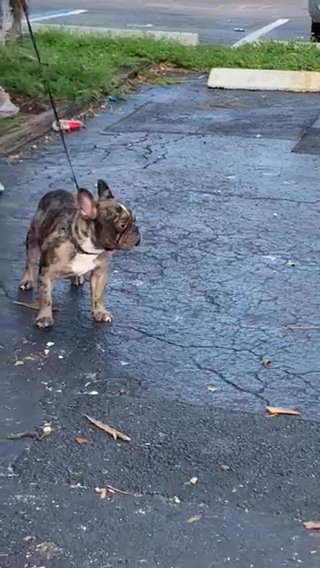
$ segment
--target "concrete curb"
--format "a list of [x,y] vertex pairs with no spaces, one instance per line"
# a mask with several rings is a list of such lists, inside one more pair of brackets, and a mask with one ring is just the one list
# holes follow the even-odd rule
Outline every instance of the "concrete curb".
[[271,70],[251,69],[219,68],[213,68],[209,74],[208,87],[212,88],[245,90],[266,91],[309,92],[320,93],[320,72]]
[[[48,29],[53,30],[57,30],[61,29],[70,31],[72,33],[90,35],[103,35],[111,37],[150,37],[157,40],[168,40],[175,41],[181,44],[195,46],[199,44],[199,34],[190,32],[177,32],[153,30],[135,30],[112,28],[81,26],[68,26],[56,24],[40,24],[34,23],[32,26],[33,30],[36,31]],[[23,30],[27,30],[26,26],[23,24]]]

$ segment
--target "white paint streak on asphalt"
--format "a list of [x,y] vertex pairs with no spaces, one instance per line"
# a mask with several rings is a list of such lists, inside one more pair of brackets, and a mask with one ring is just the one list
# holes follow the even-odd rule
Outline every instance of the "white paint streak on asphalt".
[[239,47],[247,43],[251,43],[257,40],[264,35],[265,35],[274,29],[281,26],[285,24],[290,20],[282,18],[275,21],[247,35],[240,40],[233,44],[233,47]]

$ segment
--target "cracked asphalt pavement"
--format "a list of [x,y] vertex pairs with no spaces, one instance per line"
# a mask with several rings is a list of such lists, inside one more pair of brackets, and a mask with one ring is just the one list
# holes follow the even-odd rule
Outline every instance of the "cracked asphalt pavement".
[[[90,320],[88,287],[74,292],[66,281],[55,285],[54,300],[57,309],[54,329],[46,333],[33,327],[33,311],[14,305],[14,299],[30,301],[32,296],[17,291],[24,258],[24,236],[38,200],[49,188],[72,187],[68,167],[58,138],[15,159],[1,161],[1,180],[7,188],[0,200],[0,363],[0,434],[33,430],[47,420],[55,432],[45,441],[0,441],[0,481],[2,524],[0,540],[0,568],[105,568],[109,567],[218,568],[319,567],[320,534],[305,531],[303,521],[320,520],[320,467],[319,348],[320,344],[319,239],[319,99],[318,95],[209,91],[202,76],[193,76],[171,85],[145,86],[88,122],[85,130],[68,136],[68,143],[80,184],[91,188],[99,176],[106,179],[118,197],[134,209],[142,232],[142,245],[133,252],[113,257],[106,304],[114,313],[114,324],[107,328]],[[103,420],[131,437],[130,443],[117,442],[90,427],[84,414]],[[302,418],[265,416],[266,404],[300,409]],[[110,485],[123,490],[110,500],[99,500],[94,488]],[[80,447],[74,439],[81,434],[89,443]],[[272,360],[268,368],[261,365],[264,358]],[[185,483],[197,476],[196,484]]]

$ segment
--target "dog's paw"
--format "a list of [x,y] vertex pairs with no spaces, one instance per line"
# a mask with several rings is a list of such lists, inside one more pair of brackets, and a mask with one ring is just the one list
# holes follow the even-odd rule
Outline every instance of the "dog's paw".
[[43,316],[39,315],[36,319],[36,326],[39,328],[47,328],[52,326],[53,324],[53,317],[51,316]]
[[84,285],[85,281],[85,277],[83,276],[73,276],[72,278],[71,276],[71,281],[72,285],[76,287],[80,287]]
[[27,291],[32,289],[33,287],[33,282],[32,280],[24,279],[20,282],[19,288],[24,291]]
[[97,310],[93,312],[93,317],[97,322],[110,323],[108,324],[112,323],[113,319],[112,313],[108,311],[103,308],[99,309],[97,309]]

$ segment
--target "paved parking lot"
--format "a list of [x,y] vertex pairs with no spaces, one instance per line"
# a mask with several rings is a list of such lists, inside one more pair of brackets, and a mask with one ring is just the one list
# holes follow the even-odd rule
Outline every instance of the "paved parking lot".
[[[54,303],[58,308],[54,329],[48,333],[33,328],[33,312],[12,304],[17,297],[31,299],[17,290],[23,262],[23,239],[38,199],[48,188],[67,187],[70,175],[59,139],[23,157],[22,163],[0,163],[6,191],[0,198],[0,240],[0,433],[33,429],[48,419],[55,433],[44,442],[0,442],[1,568],[25,567],[70,568],[141,568],[221,568],[319,567],[320,547],[319,534],[308,534],[301,522],[319,518],[319,477],[320,402],[319,363],[320,334],[319,245],[319,147],[311,143],[318,136],[319,95],[209,91],[203,78],[197,75],[184,84],[146,86],[87,123],[87,129],[68,136],[68,144],[81,185],[91,187],[98,177],[106,177],[116,195],[135,209],[142,234],[142,243],[135,252],[114,257],[106,300],[115,317],[113,327],[103,327],[90,320],[88,286],[74,293],[67,282],[54,287]],[[131,442],[123,445],[88,427],[84,413],[103,420],[131,436]],[[302,418],[266,417],[265,404],[298,408]],[[109,500],[99,500],[94,489],[109,484],[127,492]],[[89,443],[81,448],[73,439],[81,434]],[[272,361],[266,369],[261,363],[265,356]]]
[[[67,2],[61,0],[51,5],[43,0],[35,0],[32,4],[32,11],[34,19],[50,23],[99,26],[145,30],[188,31],[200,33],[200,42],[233,44],[249,34],[258,32],[258,36],[279,40],[293,39],[297,40],[308,41],[310,32],[310,24],[307,8],[307,0],[283,0],[279,3],[274,0],[268,2],[229,0],[214,2],[207,0],[201,0],[196,3],[192,0],[177,1],[173,2],[168,1],[114,0],[71,0]],[[80,10],[87,10],[81,14],[73,13]],[[272,31],[267,32],[270,26]]]

